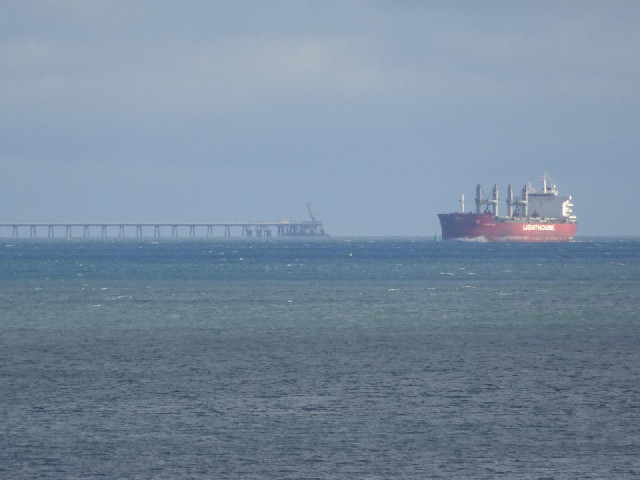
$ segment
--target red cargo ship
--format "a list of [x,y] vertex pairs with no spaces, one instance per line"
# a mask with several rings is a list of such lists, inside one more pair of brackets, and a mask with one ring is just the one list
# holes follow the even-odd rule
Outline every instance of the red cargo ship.
[[492,198],[488,199],[484,197],[482,188],[479,184],[476,189],[476,213],[464,212],[464,194],[461,199],[462,213],[438,214],[442,229],[442,237],[445,241],[450,239],[500,242],[554,242],[571,241],[574,237],[578,223],[572,212],[571,196],[560,196],[554,184],[549,184],[550,179],[545,172],[542,178],[543,188],[541,192],[537,192],[529,185],[525,185],[520,198],[515,198],[510,184],[508,188],[507,201],[508,215],[500,217],[498,213],[498,186],[493,187]]

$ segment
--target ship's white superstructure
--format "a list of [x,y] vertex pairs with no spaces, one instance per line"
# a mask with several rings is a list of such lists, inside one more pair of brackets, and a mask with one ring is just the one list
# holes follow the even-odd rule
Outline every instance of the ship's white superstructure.
[[572,197],[569,195],[559,195],[555,184],[549,183],[550,179],[545,171],[542,178],[543,182],[543,188],[541,192],[538,192],[529,185],[524,186],[522,197],[518,199],[507,199],[507,204],[510,208],[511,217],[529,217],[570,221],[575,219],[572,210],[573,205],[571,201]]

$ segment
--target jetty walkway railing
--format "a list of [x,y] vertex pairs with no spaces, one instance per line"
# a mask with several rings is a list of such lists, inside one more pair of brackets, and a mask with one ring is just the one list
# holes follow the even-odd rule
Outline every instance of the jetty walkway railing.
[[102,238],[107,238],[115,235],[119,238],[131,237],[140,238],[151,235],[156,238],[162,237],[162,232],[172,238],[183,237],[207,237],[220,236],[220,231],[225,238],[232,237],[232,229],[243,237],[272,237],[274,233],[278,237],[317,236],[325,236],[322,223],[318,221],[296,221],[281,220],[273,222],[266,221],[248,222],[201,222],[179,223],[157,223],[153,222],[139,223],[123,223],[119,222],[107,223],[4,223],[0,224],[0,237],[22,238],[20,237],[38,238],[39,232],[46,231],[46,238],[54,238],[58,236],[66,238],[79,237],[90,238],[92,232]]

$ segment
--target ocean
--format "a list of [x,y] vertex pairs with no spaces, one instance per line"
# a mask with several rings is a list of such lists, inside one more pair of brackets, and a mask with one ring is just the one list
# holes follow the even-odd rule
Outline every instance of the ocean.
[[0,240],[0,479],[594,479],[640,478],[640,239],[588,238],[561,244],[502,244],[434,241],[421,238],[208,239],[72,240]]

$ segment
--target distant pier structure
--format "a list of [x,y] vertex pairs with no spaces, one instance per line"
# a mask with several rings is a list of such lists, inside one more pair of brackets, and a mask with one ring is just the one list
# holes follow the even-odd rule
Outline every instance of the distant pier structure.
[[150,237],[154,238],[167,237],[173,238],[186,237],[208,237],[221,236],[228,238],[233,236],[248,237],[293,237],[326,236],[322,222],[316,219],[311,206],[307,204],[311,220],[307,221],[293,221],[287,220],[265,221],[229,222],[201,222],[167,223],[155,222],[129,223],[121,222],[99,223],[0,223],[0,237],[9,238],[90,238],[94,237],[105,238],[139,238]]

